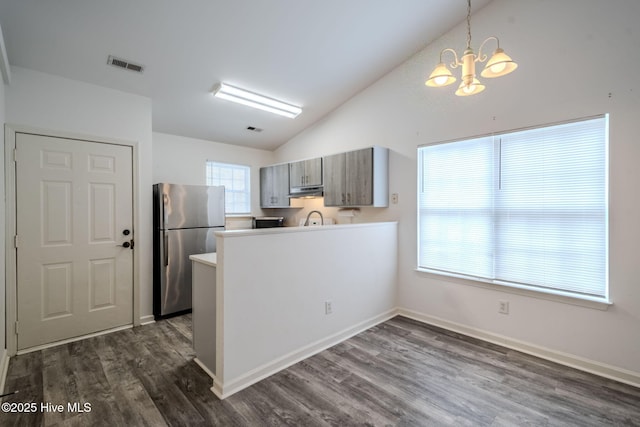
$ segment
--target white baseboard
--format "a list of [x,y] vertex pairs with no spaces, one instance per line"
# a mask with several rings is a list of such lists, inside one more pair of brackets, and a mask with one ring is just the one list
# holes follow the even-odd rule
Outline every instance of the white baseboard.
[[405,317],[475,338],[538,357],[570,367],[640,388],[640,373],[626,370],[613,366],[550,349],[471,327],[411,310],[400,308],[398,314]]
[[2,349],[0,355],[0,394],[4,394],[5,390],[4,389],[6,382],[6,377],[7,377],[10,358],[7,349]]
[[17,351],[17,355],[20,355],[49,348],[54,347],[61,345],[79,341],[89,338],[95,337],[112,333],[128,329],[132,329],[133,325],[125,325],[93,333],[58,341],[53,342],[28,348]]
[[140,317],[140,324],[141,326],[150,324],[155,323],[155,320],[153,315],[146,315]]
[[[211,390],[219,399],[224,399],[256,383],[261,380],[278,372],[296,363],[314,355],[370,328],[376,325],[395,317],[398,313],[397,309],[393,309],[372,318],[366,320],[301,348],[284,355],[229,381],[221,381],[207,369],[203,368],[214,381]],[[203,365],[197,362],[201,367]]]

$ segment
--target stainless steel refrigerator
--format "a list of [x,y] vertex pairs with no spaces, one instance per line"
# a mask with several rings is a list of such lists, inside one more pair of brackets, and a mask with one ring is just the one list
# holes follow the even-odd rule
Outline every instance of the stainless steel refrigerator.
[[154,318],[159,319],[189,312],[192,306],[192,268],[189,256],[193,254],[215,252],[216,246],[215,231],[224,230],[225,221],[224,186],[197,186],[160,183],[153,186],[154,244],[153,302]]

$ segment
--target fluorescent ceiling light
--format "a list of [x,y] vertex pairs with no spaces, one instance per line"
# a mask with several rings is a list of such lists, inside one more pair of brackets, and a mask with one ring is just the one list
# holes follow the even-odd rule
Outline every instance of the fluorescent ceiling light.
[[247,91],[224,83],[221,83],[214,88],[213,93],[214,96],[248,106],[291,118],[297,117],[303,110],[299,107],[271,98]]

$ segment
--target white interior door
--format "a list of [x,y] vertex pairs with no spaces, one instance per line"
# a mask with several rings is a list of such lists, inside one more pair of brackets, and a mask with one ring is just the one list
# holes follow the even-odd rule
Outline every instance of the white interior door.
[[17,133],[16,141],[17,314],[18,330],[17,346],[19,350],[133,323],[133,248],[121,246],[133,240],[132,177],[132,147],[23,133]]

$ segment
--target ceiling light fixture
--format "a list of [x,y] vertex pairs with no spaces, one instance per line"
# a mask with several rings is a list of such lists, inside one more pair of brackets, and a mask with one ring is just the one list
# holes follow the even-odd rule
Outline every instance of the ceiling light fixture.
[[467,27],[467,46],[462,56],[462,61],[459,60],[455,50],[449,48],[443,49],[440,53],[440,61],[431,74],[425,84],[431,87],[442,87],[454,83],[456,79],[442,60],[442,56],[446,51],[453,53],[455,61],[450,64],[451,68],[462,67],[462,81],[455,94],[459,96],[467,96],[476,94],[482,92],[486,87],[476,78],[475,69],[475,62],[483,62],[487,61],[487,55],[482,55],[482,49],[489,40],[495,40],[497,43],[497,48],[487,63],[481,74],[482,77],[491,78],[499,77],[508,74],[516,69],[517,65],[500,47],[498,38],[493,36],[489,37],[483,41],[476,56],[471,46],[471,26],[470,22],[471,12],[471,0],[468,0]]
[[241,104],[247,106],[255,108],[291,118],[295,118],[302,112],[302,108],[271,98],[241,89],[224,83],[220,83],[214,88],[213,93],[214,96]]

